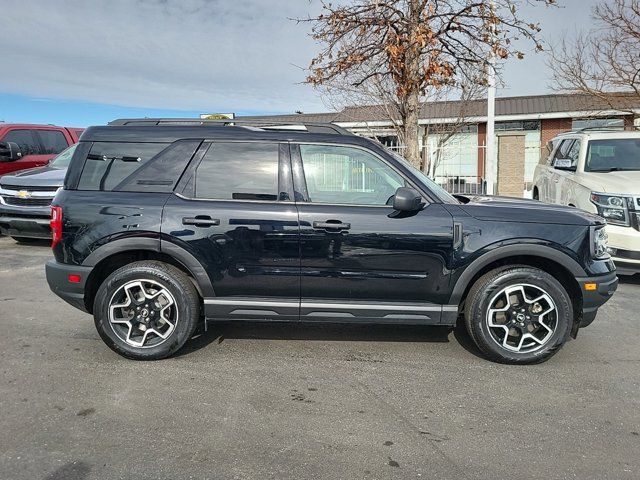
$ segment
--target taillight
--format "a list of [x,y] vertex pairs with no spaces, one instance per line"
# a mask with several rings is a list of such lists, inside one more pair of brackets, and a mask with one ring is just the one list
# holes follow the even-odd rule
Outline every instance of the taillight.
[[62,207],[56,206],[51,206],[51,217],[50,224],[52,235],[52,243],[51,247],[53,248],[61,241],[62,237],[62,222],[63,214]]

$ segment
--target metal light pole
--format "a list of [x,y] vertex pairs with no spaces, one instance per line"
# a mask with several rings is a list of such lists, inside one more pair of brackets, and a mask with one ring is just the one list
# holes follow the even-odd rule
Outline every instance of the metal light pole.
[[485,160],[485,170],[487,186],[487,194],[494,195],[497,173],[497,166],[495,160],[495,97],[496,93],[495,78],[495,63],[492,55],[489,64],[487,100],[487,114],[486,137]]
[[[485,158],[485,180],[487,184],[486,194],[490,195],[494,195],[497,178],[497,167],[495,159],[495,105],[496,85],[495,56],[492,48],[489,55],[488,64],[487,81],[488,85],[487,96],[487,116],[486,135]],[[495,3],[491,0],[489,5],[493,13]],[[493,39],[493,25],[491,29]]]

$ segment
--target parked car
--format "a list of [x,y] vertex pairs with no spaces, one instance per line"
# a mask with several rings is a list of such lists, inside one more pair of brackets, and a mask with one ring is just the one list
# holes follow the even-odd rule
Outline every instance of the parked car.
[[29,243],[38,239],[51,239],[50,227],[51,203],[58,190],[62,188],[66,171],[77,145],[75,144],[65,150],[54,158],[48,166],[22,171],[14,174],[0,177],[0,233],[11,236],[20,243]]
[[598,214],[608,220],[606,229],[610,245],[609,250],[620,274],[640,273],[640,132],[596,130],[585,130],[557,136],[548,147],[550,153],[546,161],[537,166],[534,178],[533,198],[544,202],[575,207]]
[[53,260],[45,265],[50,288],[70,304],[93,315],[98,332],[108,346],[125,357],[152,360],[174,355],[193,334],[197,325],[206,320],[253,320],[357,322],[453,326],[461,317],[480,350],[493,361],[530,364],[548,359],[580,328],[588,326],[617,288],[616,270],[608,254],[603,218],[574,208],[546,205],[531,200],[457,199],[377,142],[350,134],[334,125],[306,125],[306,132],[279,126],[182,120],[173,125],[150,119],[118,122],[111,126],[91,127],[83,135],[52,208]]
[[69,128],[50,125],[12,124],[0,123],[0,176],[13,172],[47,165],[53,158],[71,145],[76,143],[83,130],[79,128]]

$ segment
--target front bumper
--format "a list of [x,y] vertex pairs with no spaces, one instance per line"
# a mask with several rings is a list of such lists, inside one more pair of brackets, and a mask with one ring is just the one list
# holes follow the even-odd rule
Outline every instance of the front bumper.
[[[598,309],[608,301],[613,295],[617,289],[618,285],[618,278],[615,271],[605,275],[579,278],[576,278],[582,292],[583,300],[580,321],[578,325],[581,328],[585,327],[592,323],[596,316]],[[595,289],[587,289],[587,285],[591,285],[596,284]]]
[[0,232],[5,235],[12,236],[47,239],[51,239],[50,220],[51,207],[40,207],[36,208],[32,207],[21,207],[6,205],[0,205]]
[[640,273],[640,232],[634,228],[608,224],[606,227],[607,234],[609,238],[609,245],[611,249],[616,249],[612,253],[612,258],[620,275]]
[[[49,260],[45,266],[46,276],[50,289],[57,295],[71,305],[85,312],[88,312],[84,301],[85,285],[88,278],[92,270],[92,267],[70,265],[58,263],[56,260]],[[80,275],[80,281],[76,283],[69,282],[69,275]]]

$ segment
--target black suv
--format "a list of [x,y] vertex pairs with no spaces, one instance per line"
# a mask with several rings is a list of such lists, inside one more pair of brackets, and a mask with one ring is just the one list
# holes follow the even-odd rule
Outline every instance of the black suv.
[[69,303],[93,315],[99,333],[108,346],[123,356],[138,359],[159,359],[176,353],[193,334],[199,323],[209,320],[273,320],[299,322],[362,322],[453,326],[460,319],[481,351],[492,360],[511,363],[532,363],[547,360],[581,327],[589,325],[617,287],[616,271],[607,251],[602,218],[573,208],[514,199],[453,197],[385,147],[332,125],[297,126],[146,119],[118,121],[85,131],[71,161],[63,188],[53,202],[51,223],[55,258],[46,265],[48,283],[53,291]]

